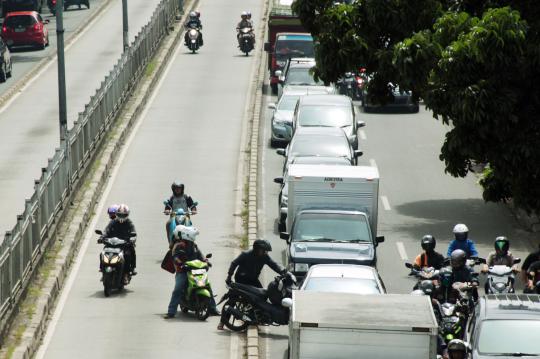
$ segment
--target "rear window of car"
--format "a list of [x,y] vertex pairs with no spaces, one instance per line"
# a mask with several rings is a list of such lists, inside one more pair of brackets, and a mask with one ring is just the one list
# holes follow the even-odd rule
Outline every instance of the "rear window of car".
[[9,16],[5,21],[5,25],[8,27],[12,28],[23,27],[25,28],[33,25],[37,22],[36,21],[34,17],[29,15],[19,15],[15,16]]
[[382,292],[374,280],[354,278],[335,278],[320,277],[316,278],[309,278],[303,290],[312,291],[319,291],[343,293],[351,293],[364,295],[373,294],[379,294]]

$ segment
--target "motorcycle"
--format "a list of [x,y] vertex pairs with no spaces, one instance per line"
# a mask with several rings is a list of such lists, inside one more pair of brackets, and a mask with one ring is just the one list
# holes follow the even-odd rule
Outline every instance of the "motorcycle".
[[[128,241],[116,237],[108,238],[103,237],[103,234],[101,230],[96,230],[95,233],[101,236],[98,240],[98,243],[103,244],[104,248],[100,254],[100,267],[103,275],[102,279],[103,283],[105,297],[109,297],[112,290],[116,289],[120,291],[130,282],[131,276],[125,262],[125,253],[128,246],[135,246],[136,239],[136,235],[134,232]],[[127,277],[127,283],[123,282],[125,277]]]
[[[515,284],[515,269],[511,267],[504,265],[495,265],[487,268],[487,277],[485,285],[485,294],[511,293],[515,293],[514,282]],[[521,260],[518,258],[514,258],[514,264],[520,263]]]
[[291,273],[278,276],[269,284],[266,290],[252,286],[238,283],[230,283],[229,290],[221,299],[219,304],[225,302],[222,311],[222,321],[226,327],[233,331],[239,332],[244,330],[250,325],[284,325],[288,324],[289,318],[289,307],[282,304],[284,299],[292,297],[292,290],[296,288],[296,277]]
[[[210,300],[212,297],[211,286],[209,281],[207,272],[211,265],[209,262],[198,260],[194,260],[184,263],[187,271],[187,288],[185,298],[183,298],[180,304],[181,311],[184,313],[191,311],[195,312],[196,318],[202,321],[207,319],[209,315],[209,308]],[[207,254],[206,259],[212,258],[212,254]]]
[[239,29],[239,35],[238,35],[240,46],[241,51],[248,57],[250,50],[251,52],[254,48],[254,38],[253,29],[249,27],[247,27]]
[[358,98],[357,91],[358,90],[356,81],[355,77],[351,74],[347,74],[344,78],[340,79],[338,83],[339,85],[339,90],[340,94],[345,95],[349,97],[354,100]]
[[175,211],[172,211],[167,200],[166,200],[163,202],[167,209],[163,213],[170,217],[171,221],[169,223],[169,243],[172,243],[172,237],[175,229],[177,225],[192,226],[191,216],[197,213],[192,211],[198,204],[198,202],[194,202],[192,206],[188,210],[187,212],[180,208]]
[[195,53],[200,47],[200,32],[199,28],[193,26],[187,29],[188,36],[188,42],[186,45],[190,51],[191,49],[192,53]]

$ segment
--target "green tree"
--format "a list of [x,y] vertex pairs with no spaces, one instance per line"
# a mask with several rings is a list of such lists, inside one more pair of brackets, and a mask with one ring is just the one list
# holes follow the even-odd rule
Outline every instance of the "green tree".
[[317,65],[314,74],[327,82],[336,81],[341,74],[364,65],[373,78],[369,85],[370,100],[383,103],[392,98],[387,83],[393,82],[421,97],[436,119],[452,126],[442,146],[440,157],[445,163],[446,171],[456,177],[465,177],[475,163],[489,164],[481,179],[484,200],[498,202],[512,198],[517,205],[527,210],[540,211],[540,117],[537,112],[540,108],[540,2],[529,0],[359,0],[352,4],[336,4],[327,0],[296,0],[293,6],[304,25],[315,36]]

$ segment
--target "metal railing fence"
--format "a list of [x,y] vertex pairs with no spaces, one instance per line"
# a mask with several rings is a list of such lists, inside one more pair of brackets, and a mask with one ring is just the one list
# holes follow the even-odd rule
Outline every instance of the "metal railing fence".
[[126,101],[138,80],[145,72],[149,62],[174,21],[178,8],[178,0],[162,0],[155,10],[149,22],[139,32],[130,46],[122,55],[91,98],[68,133],[66,144],[56,149],[53,157],[49,159],[47,167],[42,169],[41,179],[35,181],[35,189],[30,199],[26,199],[24,212],[17,217],[17,222],[11,231],[7,231],[3,241],[0,245],[0,333],[3,329],[9,312],[15,305],[23,288],[27,285],[32,269],[42,250],[51,230],[72,193],[72,189],[82,175],[101,140],[117,116],[120,109]]

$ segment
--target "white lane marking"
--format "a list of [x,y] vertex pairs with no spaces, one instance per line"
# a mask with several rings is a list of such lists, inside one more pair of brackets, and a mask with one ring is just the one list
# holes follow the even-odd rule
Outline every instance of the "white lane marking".
[[370,166],[377,168],[377,165],[375,160],[373,159],[371,159],[369,160]]
[[[43,359],[54,334],[60,317],[64,308],[78,273],[90,241],[94,234],[94,230],[100,215],[95,215],[87,229],[83,242],[64,287],[42,343],[35,357],[37,359]],[[180,46],[178,46],[174,54],[170,61],[167,65],[152,94],[141,114],[139,119],[133,128],[121,151],[110,176],[95,213],[103,213],[105,205],[122,163],[127,153],[129,148],[155,99],[174,62],[180,51]]]
[[359,133],[360,137],[362,140],[366,140],[367,138],[366,134],[364,130],[360,130]]
[[390,211],[391,209],[389,201],[387,197],[386,196],[382,196],[380,197],[382,202],[382,203],[385,210]]
[[403,242],[396,242],[396,245],[401,258],[401,259],[405,261],[409,259],[408,258]]
[[[17,93],[10,98],[0,109],[0,114],[4,112],[20,95],[48,69],[51,65],[56,63],[57,59],[56,51],[54,55],[50,61],[43,66],[33,77],[20,88]],[[93,27],[94,23],[99,19],[101,19],[101,15],[107,8],[111,6],[113,2],[111,0],[108,4],[104,5],[103,9],[98,16],[94,16],[95,14],[91,15],[95,17],[77,34],[68,41],[70,41],[68,45],[64,47],[65,54],[76,42],[82,36]]]

